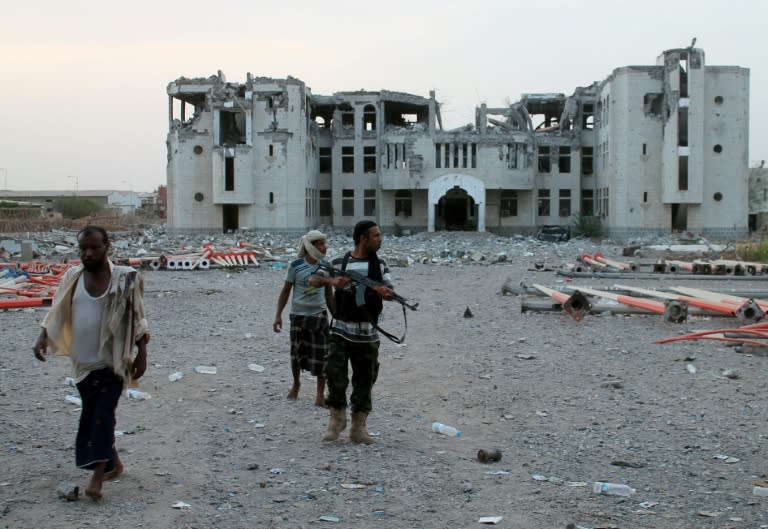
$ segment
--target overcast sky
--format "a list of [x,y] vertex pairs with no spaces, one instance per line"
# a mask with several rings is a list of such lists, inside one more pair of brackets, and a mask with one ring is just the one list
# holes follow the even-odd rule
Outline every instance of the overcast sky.
[[41,0],[5,7],[0,22],[0,189],[117,189],[149,191],[166,182],[167,84],[179,77],[207,77],[222,69],[229,82],[244,82],[247,74],[280,78],[290,75],[303,80],[315,95],[363,89],[402,91],[426,97],[433,88],[441,104],[444,128],[453,128],[474,121],[474,107],[481,103],[499,107],[519,99],[522,93],[551,92],[572,93],[575,88],[605,79],[615,67],[654,64],[662,50],[689,46],[695,36],[696,46],[705,50],[707,65],[735,65],[751,69],[750,164],[768,158],[768,77],[765,41],[768,5],[752,0],[643,1],[601,0],[586,2],[558,0],[520,2],[516,0],[389,0],[376,3],[344,0],[267,2],[250,0],[204,1],[160,1],[134,0],[113,8],[114,2]]

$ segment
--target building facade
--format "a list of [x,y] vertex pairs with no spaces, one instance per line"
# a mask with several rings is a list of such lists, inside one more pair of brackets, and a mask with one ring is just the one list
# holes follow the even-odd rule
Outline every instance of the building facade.
[[503,108],[477,107],[474,124],[445,131],[434,92],[427,97],[388,91],[337,92],[331,96],[316,95],[299,79],[247,78],[246,83],[228,83],[221,72],[208,78],[180,78],[169,84],[168,185],[168,228],[182,231],[251,229],[298,232],[323,224],[346,228],[367,217],[387,229],[435,230],[456,229],[529,234],[544,225],[569,225],[576,215],[600,217],[605,234],[620,238],[686,230],[717,237],[746,236],[748,224],[748,176],[749,70],[738,67],[705,66],[703,50],[691,47],[664,51],[655,65],[616,68],[607,79],[565,94],[523,94],[520,100]]

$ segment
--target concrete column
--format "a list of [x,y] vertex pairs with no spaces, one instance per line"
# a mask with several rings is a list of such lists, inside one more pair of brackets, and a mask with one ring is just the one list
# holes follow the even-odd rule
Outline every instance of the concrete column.
[[172,130],[173,118],[173,97],[169,95],[168,97],[169,127],[169,131]]
[[485,200],[478,204],[478,232],[486,232],[486,207]]

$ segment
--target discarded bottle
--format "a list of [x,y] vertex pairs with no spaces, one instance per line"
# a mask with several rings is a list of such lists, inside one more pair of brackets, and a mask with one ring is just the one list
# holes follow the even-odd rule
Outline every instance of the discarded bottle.
[[194,369],[195,372],[201,374],[216,374],[218,369],[214,366],[204,366],[200,365],[202,366],[196,366]]
[[82,401],[79,397],[72,395],[67,395],[65,398],[67,401],[78,406],[82,406]]
[[628,485],[605,482],[595,482],[593,486],[593,492],[600,494],[607,495],[628,496],[636,492],[636,489],[629,487]]
[[754,486],[753,489],[753,495],[760,496],[768,496],[768,487],[758,486]]
[[151,395],[148,393],[133,389],[127,389],[127,396],[131,399],[142,400],[150,399]]
[[179,380],[183,377],[183,372],[179,371],[172,373],[168,376],[169,381],[172,382]]
[[432,425],[432,430],[437,433],[440,433],[444,435],[457,437],[461,436],[461,431],[451,426],[449,426],[439,422],[434,422]]

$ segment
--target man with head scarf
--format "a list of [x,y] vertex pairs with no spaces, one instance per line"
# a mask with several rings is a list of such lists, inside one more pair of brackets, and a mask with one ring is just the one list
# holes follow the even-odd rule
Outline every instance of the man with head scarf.
[[[372,288],[349,284],[349,278],[343,277],[332,283],[336,289],[334,308],[334,322],[330,332],[330,347],[326,357],[325,372],[328,388],[326,403],[330,410],[330,422],[323,438],[326,442],[336,440],[347,425],[346,411],[347,405],[346,390],[349,384],[348,365],[352,366],[352,390],[349,401],[352,407],[350,438],[355,443],[369,444],[373,442],[366,429],[367,417],[372,408],[372,388],[377,378],[379,369],[378,352],[380,341],[375,325],[382,308],[382,300],[391,300],[394,294],[387,265],[376,256],[384,237],[379,227],[374,221],[366,220],[357,223],[353,233],[354,249],[343,257],[334,260],[334,266],[343,270],[353,270],[383,284]],[[364,305],[358,305],[356,288],[364,288]],[[312,284],[329,284],[333,278],[319,278],[311,280]]]
[[298,248],[298,258],[290,263],[285,278],[284,284],[278,299],[276,314],[272,329],[279,333],[282,329],[282,313],[292,292],[290,319],[290,328],[291,368],[293,379],[293,384],[287,396],[288,399],[297,400],[300,387],[300,370],[308,371],[317,378],[315,405],[325,407],[325,378],[323,373],[324,359],[328,349],[328,321],[327,310],[332,301],[332,289],[330,284],[318,288],[309,284],[309,279],[312,274],[317,272],[317,265],[321,262],[328,264],[325,259],[327,235],[313,229],[301,238]]

